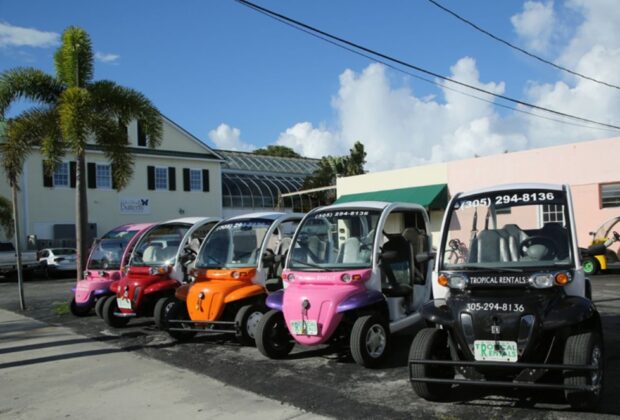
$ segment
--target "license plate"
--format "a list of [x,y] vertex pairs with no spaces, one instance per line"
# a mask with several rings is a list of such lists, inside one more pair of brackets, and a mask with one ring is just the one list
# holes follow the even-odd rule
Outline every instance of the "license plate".
[[125,298],[117,298],[117,306],[121,309],[126,309],[130,310],[132,309],[131,302],[129,299]]
[[498,361],[517,362],[518,354],[517,342],[512,341],[475,340],[474,343],[474,355],[476,360],[481,361]]
[[291,325],[294,335],[318,335],[318,331],[317,322],[314,320],[307,320],[305,321],[291,321]]

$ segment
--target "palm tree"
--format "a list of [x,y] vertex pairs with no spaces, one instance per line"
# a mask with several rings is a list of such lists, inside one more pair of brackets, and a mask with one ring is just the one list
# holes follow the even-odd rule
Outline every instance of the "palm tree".
[[[86,237],[88,220],[87,197],[85,178],[85,154],[88,142],[93,141],[101,148],[112,166],[112,174],[117,191],[124,188],[133,174],[133,157],[129,151],[126,125],[133,120],[140,121],[148,140],[148,146],[153,148],[160,145],[163,131],[161,117],[155,106],[143,95],[135,90],[120,86],[110,81],[93,81],[93,55],[90,37],[82,28],[70,27],[63,32],[61,45],[54,56],[56,73],[55,77],[33,68],[15,68],[0,74],[0,118],[4,118],[7,110],[14,101],[24,98],[33,101],[39,106],[21,114],[8,129],[15,129],[15,144],[20,144],[25,154],[29,153],[33,147],[40,147],[48,174],[53,173],[64,155],[69,152],[76,156],[76,238],[78,254],[77,276],[81,279],[87,251]],[[33,138],[33,133],[37,133],[37,138]]]
[[6,237],[9,238],[13,235],[13,226],[12,205],[10,200],[5,197],[0,196],[0,226],[4,231]]

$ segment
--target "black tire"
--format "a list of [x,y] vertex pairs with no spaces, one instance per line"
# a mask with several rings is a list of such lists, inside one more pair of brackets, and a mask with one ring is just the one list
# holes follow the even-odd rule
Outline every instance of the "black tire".
[[[450,360],[450,355],[446,332],[436,328],[424,328],[418,332],[411,344],[409,355],[409,360],[431,359],[436,360]],[[410,382],[414,392],[420,397],[432,401],[440,401],[448,395],[452,386],[451,384],[416,382]],[[411,368],[411,374],[412,378],[434,378],[451,379],[455,377],[454,368],[450,367],[440,367],[427,365],[413,364]]]
[[166,306],[172,304],[172,300],[176,298],[172,297],[163,297],[159,299],[156,303],[154,307],[153,315],[155,324],[158,329],[163,331],[167,330],[167,326],[165,316]]
[[281,359],[287,356],[293,348],[295,344],[287,328],[282,311],[271,310],[263,315],[256,329],[255,337],[256,345],[260,352],[265,356],[272,359]]
[[119,311],[117,304],[116,296],[112,296],[105,300],[103,307],[103,318],[107,325],[114,328],[121,328],[126,326],[129,322],[129,318],[118,317],[114,313]]
[[95,313],[99,318],[103,319],[103,307],[107,299],[114,296],[103,296],[96,301],[95,308]]
[[69,305],[71,313],[75,316],[80,317],[84,317],[90,314],[91,308],[91,306],[80,306],[76,304],[75,298],[72,298]]
[[365,367],[372,368],[377,367],[385,357],[388,351],[390,340],[390,333],[388,324],[384,317],[378,314],[365,315],[358,318],[355,322],[352,329],[350,339],[350,350],[354,360],[359,364]]
[[588,275],[594,275],[600,270],[600,266],[598,261],[596,258],[592,257],[587,257],[583,259],[582,264],[583,269],[585,274]]
[[267,311],[265,307],[257,304],[251,304],[240,307],[235,317],[235,322],[237,329],[236,338],[241,345],[248,346],[255,346],[255,339],[257,327],[265,313]]
[[565,390],[565,398],[572,408],[578,410],[593,410],[597,405],[601,395],[603,382],[604,362],[603,344],[599,333],[595,332],[587,332],[569,336],[565,343],[563,362],[565,364],[578,365],[597,365],[599,369],[593,372],[573,372],[569,371],[564,373],[564,384],[573,386],[592,385],[598,385],[599,389],[592,391],[570,390]]
[[[170,297],[162,308],[161,321],[162,325],[169,335],[179,341],[186,341],[192,339],[197,333],[194,331],[174,331],[170,330],[169,320],[190,320],[190,318],[185,301],[180,301],[174,297]],[[189,325],[185,324],[174,324],[175,328],[181,327],[184,328],[189,328]]]

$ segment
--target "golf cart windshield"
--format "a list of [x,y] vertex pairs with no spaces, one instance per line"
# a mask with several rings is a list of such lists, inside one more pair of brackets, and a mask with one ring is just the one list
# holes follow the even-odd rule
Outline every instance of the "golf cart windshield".
[[267,232],[273,222],[266,219],[248,219],[246,220],[237,220],[221,223],[207,236],[206,241],[200,252],[196,266],[203,268],[229,268],[252,267],[257,266],[261,248]]
[[603,223],[597,230],[594,234],[593,239],[593,244],[598,244],[603,243],[611,236],[613,231],[620,231],[620,217],[615,217]]
[[134,266],[149,266],[174,265],[176,261],[176,256],[180,245],[186,233],[192,225],[184,223],[172,223],[157,226],[145,234],[139,241],[134,250],[130,264]]
[[132,237],[139,231],[135,230],[127,230],[124,228],[118,228],[108,232],[100,238],[103,240],[108,239],[113,239],[122,240],[128,243]]
[[292,251],[288,266],[290,269],[301,270],[367,268],[371,266],[373,245],[377,226],[381,214],[380,210],[339,209],[335,210],[319,211],[308,216],[302,223],[291,247]]
[[441,257],[442,266],[446,269],[532,268],[566,266],[572,264],[572,256],[569,215],[566,198],[564,191],[540,189],[525,189],[519,190],[498,191],[465,196],[454,200],[449,215],[448,223],[449,229],[443,241],[444,247]]
[[115,239],[102,239],[95,243],[89,259],[87,269],[116,270],[120,269],[122,261],[122,258],[125,248],[129,242],[125,240]]

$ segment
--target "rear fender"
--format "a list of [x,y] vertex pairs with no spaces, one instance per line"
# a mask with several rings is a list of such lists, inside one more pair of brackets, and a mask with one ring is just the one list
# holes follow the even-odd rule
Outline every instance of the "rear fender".
[[371,306],[384,301],[385,299],[382,293],[378,291],[365,289],[355,294],[349,296],[338,304],[336,311],[337,313],[341,313],[357,309]]
[[606,255],[597,255],[593,257],[598,261],[599,266],[601,270],[606,270],[607,268],[607,260],[605,256]]
[[452,327],[455,321],[451,309],[447,305],[445,299],[435,299],[426,303],[420,307],[419,312],[423,319],[433,324],[446,325],[444,326]]

